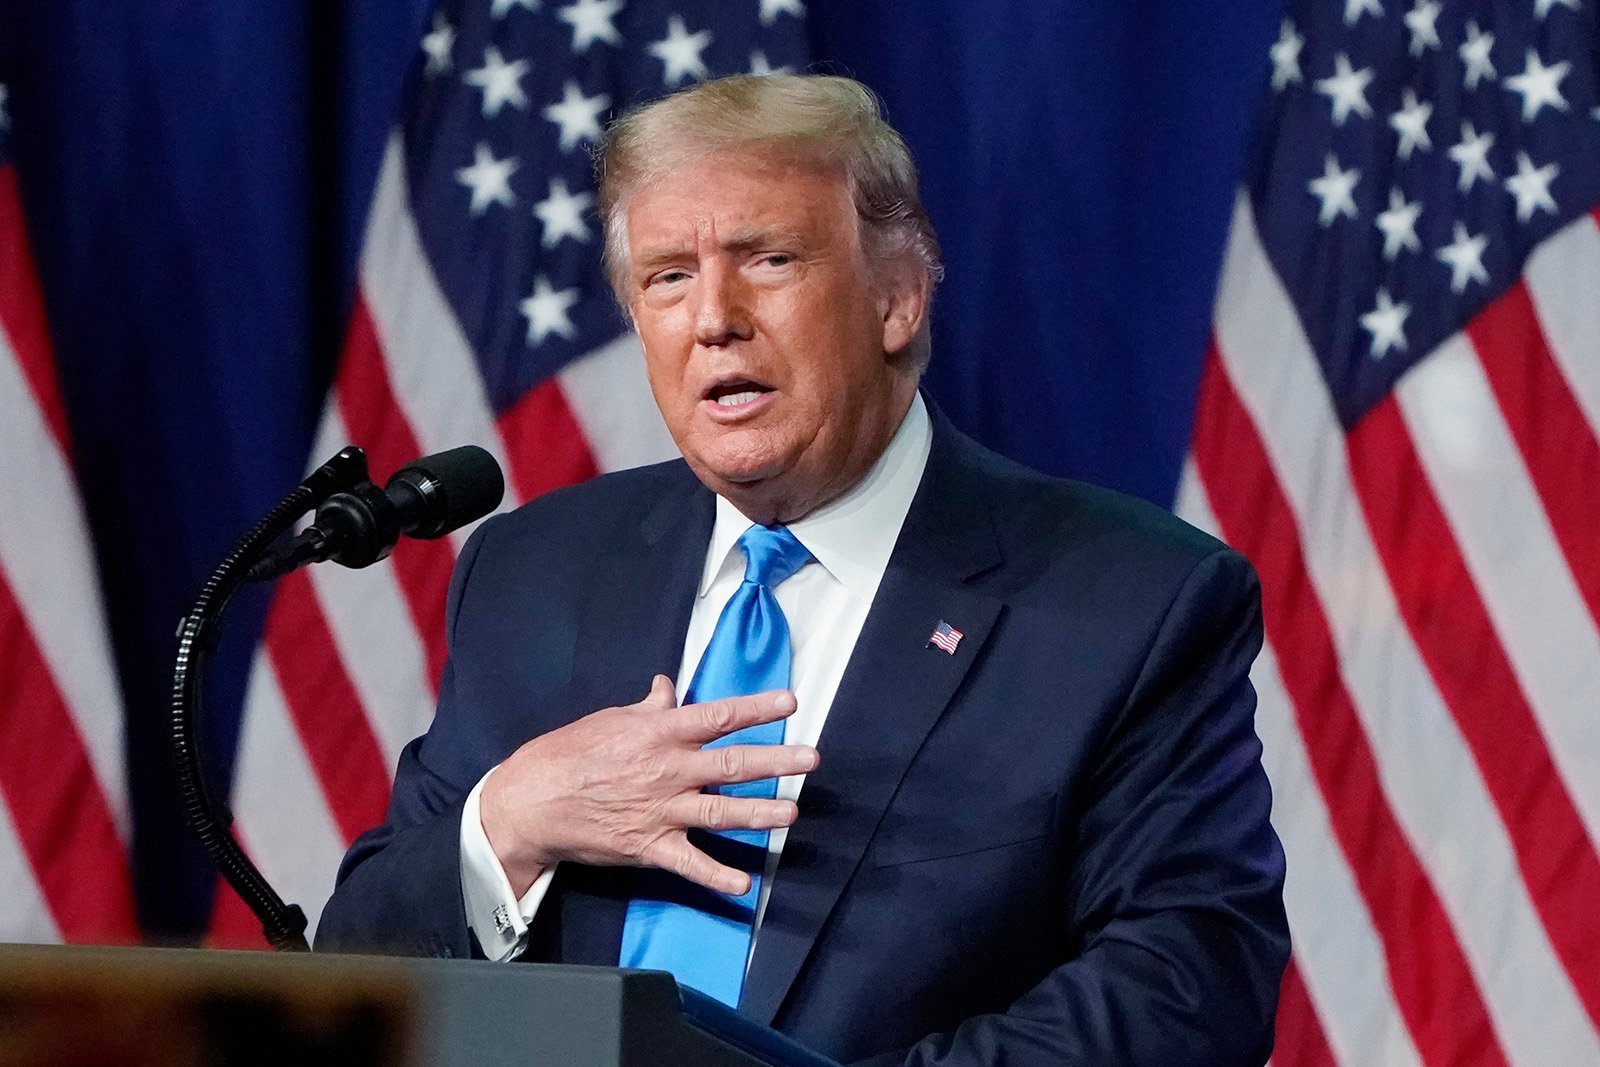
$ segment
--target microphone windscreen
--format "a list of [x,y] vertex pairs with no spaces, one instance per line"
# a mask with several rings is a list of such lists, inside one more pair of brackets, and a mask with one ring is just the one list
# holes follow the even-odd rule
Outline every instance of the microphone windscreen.
[[392,498],[415,495],[401,511],[408,512],[415,508],[415,524],[405,531],[414,537],[429,538],[441,536],[489,514],[499,505],[505,490],[504,476],[498,463],[485,449],[474,445],[466,445],[421,458],[408,464],[394,475],[385,490]]

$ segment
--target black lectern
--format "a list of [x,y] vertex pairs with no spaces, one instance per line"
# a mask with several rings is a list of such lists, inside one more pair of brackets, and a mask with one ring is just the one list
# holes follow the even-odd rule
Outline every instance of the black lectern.
[[655,972],[465,961],[166,949],[0,946],[0,1048],[21,1055],[6,1063],[233,1064],[406,1064],[424,1067],[509,1064],[572,1067],[653,1067],[659,1065],[835,1067],[830,1061]]

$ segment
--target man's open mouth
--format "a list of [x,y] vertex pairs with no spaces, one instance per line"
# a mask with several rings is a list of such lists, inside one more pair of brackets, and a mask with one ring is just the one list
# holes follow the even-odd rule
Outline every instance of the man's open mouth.
[[720,381],[707,390],[703,397],[716,403],[719,407],[730,408],[737,407],[755,400],[763,394],[772,391],[772,387],[760,382],[744,378],[735,378]]

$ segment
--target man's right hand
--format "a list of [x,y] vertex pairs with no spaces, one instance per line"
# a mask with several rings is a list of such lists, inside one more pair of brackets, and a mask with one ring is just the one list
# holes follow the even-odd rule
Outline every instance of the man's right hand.
[[479,803],[483,829],[517,895],[521,896],[544,871],[560,861],[658,867],[732,897],[748,891],[751,879],[746,873],[717,862],[689,842],[688,829],[770,829],[792,825],[798,806],[787,800],[730,797],[701,791],[706,787],[811,772],[821,758],[813,747],[794,745],[736,745],[704,750],[704,744],[746,727],[785,719],[796,710],[794,694],[783,690],[678,707],[672,681],[657,674],[645,699],[635,704],[604,709],[525,743],[487,777]]

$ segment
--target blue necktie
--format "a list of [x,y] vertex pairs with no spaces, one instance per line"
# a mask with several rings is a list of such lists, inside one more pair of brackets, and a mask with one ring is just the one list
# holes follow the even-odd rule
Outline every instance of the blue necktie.
[[[626,913],[619,966],[670,971],[679,981],[736,1008],[742,990],[769,836],[767,830],[729,830],[691,834],[692,842],[723,863],[750,873],[752,885],[742,897],[730,898],[662,871],[642,871],[638,890]],[[737,541],[747,560],[744,580],[725,606],[682,703],[687,704],[789,687],[792,652],[789,629],[773,590],[813,558],[785,527],[752,526]],[[707,748],[739,744],[780,744],[784,739],[783,721],[745,728],[708,744]],[[777,778],[715,787],[722,795],[770,798],[776,795]]]

